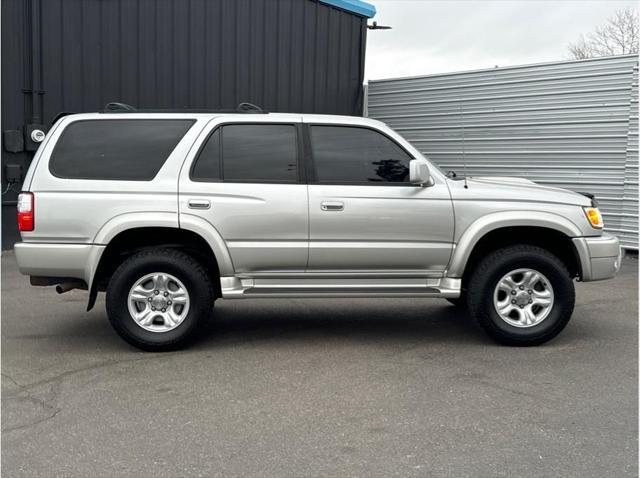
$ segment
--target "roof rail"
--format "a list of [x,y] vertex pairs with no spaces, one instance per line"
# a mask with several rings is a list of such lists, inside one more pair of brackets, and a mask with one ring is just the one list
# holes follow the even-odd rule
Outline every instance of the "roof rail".
[[252,114],[259,113],[257,114],[267,113],[263,109],[256,105],[248,102],[242,102],[236,108],[238,112],[245,113],[254,113]]
[[153,113],[231,113],[254,114],[265,114],[268,112],[253,103],[243,102],[238,105],[236,109],[182,109],[178,108],[174,109],[138,109],[128,104],[117,102],[109,102],[104,108],[103,113],[128,113],[132,112]]
[[104,111],[105,112],[132,112],[137,111],[136,108],[130,105],[124,103],[116,102],[110,102],[105,106]]

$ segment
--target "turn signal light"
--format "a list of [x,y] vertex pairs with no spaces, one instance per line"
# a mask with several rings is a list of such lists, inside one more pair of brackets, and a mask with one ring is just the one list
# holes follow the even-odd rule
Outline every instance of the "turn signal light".
[[34,194],[30,192],[21,192],[18,197],[17,206],[17,220],[18,230],[21,232],[29,232],[34,230],[34,209],[35,205]]
[[591,226],[595,228],[599,229],[603,228],[603,221],[602,217],[598,208],[590,207],[585,207],[584,210],[587,218]]

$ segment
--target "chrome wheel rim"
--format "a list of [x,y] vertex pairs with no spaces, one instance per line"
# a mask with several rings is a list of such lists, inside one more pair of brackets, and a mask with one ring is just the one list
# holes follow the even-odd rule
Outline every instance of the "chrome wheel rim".
[[500,318],[508,324],[516,327],[525,328],[536,326],[548,317],[554,305],[554,293],[551,283],[541,272],[528,268],[520,268],[507,273],[499,280],[495,289],[493,298],[495,310]]
[[129,292],[128,299],[128,308],[131,316],[136,324],[146,330],[153,332],[166,332],[174,329],[182,323],[189,312],[190,300],[188,291],[182,282],[173,275],[160,272],[155,272],[144,276],[134,283]]

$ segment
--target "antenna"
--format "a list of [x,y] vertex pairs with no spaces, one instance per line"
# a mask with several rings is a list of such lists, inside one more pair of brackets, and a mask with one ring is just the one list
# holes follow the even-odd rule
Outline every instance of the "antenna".
[[367,25],[367,28],[371,30],[387,30],[393,28],[390,26],[380,25],[379,26],[375,20],[372,25]]
[[466,189],[468,189],[467,177],[466,162],[466,156],[465,133],[465,129],[463,116],[462,111],[462,106],[460,98],[458,99],[459,107],[459,115],[462,128],[462,151],[463,165],[464,187]]

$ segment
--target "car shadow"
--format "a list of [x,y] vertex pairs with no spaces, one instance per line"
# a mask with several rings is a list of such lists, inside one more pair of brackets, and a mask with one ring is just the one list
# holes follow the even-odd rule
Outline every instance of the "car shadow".
[[382,299],[352,301],[341,299],[320,303],[316,300],[277,301],[265,300],[244,305],[250,301],[219,302],[210,320],[205,324],[194,346],[200,348],[244,341],[277,343],[294,341],[301,343],[328,341],[338,337],[342,340],[375,343],[381,341],[415,343],[467,343],[485,344],[491,342],[466,314],[466,312],[443,301],[421,301],[417,303],[398,301],[387,303]]

